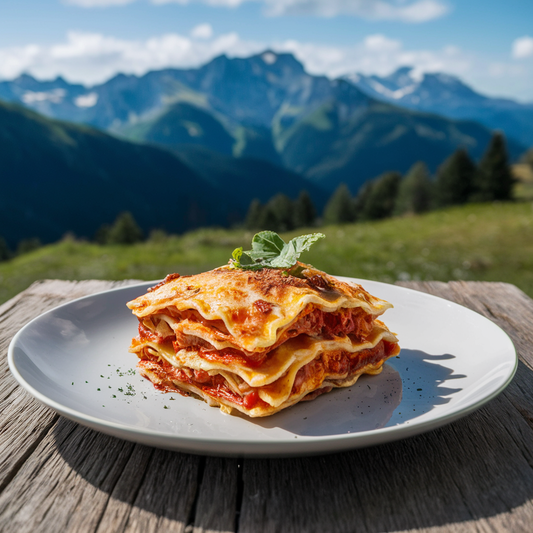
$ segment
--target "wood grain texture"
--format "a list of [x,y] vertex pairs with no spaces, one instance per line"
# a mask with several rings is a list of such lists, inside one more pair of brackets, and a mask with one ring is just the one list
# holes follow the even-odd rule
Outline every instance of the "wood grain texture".
[[5,355],[10,339],[25,322],[44,311],[70,299],[116,286],[113,282],[46,282],[37,283],[0,308],[0,406],[0,531],[147,532],[155,531],[190,532],[372,532],[529,532],[533,530],[533,312],[533,301],[515,287],[504,283],[410,282],[401,285],[434,294],[467,306],[494,321],[510,335],[521,359],[515,380],[498,398],[464,419],[434,431],[395,443],[335,455],[286,459],[222,459],[169,452],[134,444],[92,431],[60,417],[35,402],[18,387],[6,368]]
[[194,533],[206,533],[212,531],[227,532],[234,531],[236,526],[236,510],[238,505],[240,474],[241,465],[238,460],[212,457],[207,457],[204,467],[194,519]]

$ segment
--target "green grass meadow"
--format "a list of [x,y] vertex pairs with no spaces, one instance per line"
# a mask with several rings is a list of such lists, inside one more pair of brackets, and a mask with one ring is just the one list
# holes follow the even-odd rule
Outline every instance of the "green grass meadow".
[[[468,205],[429,213],[425,215],[389,219],[383,221],[305,229],[282,235],[286,240],[298,234],[321,230],[327,238],[319,242],[301,258],[319,268],[333,274],[390,282],[398,280],[468,280],[503,281],[515,284],[533,298],[533,203],[529,201],[511,203]],[[203,229],[180,236],[159,237],[140,244],[129,246],[103,246],[69,239],[47,246],[0,264],[0,301],[4,302],[39,279],[63,279],[67,280],[100,279],[118,280],[132,278],[146,280],[160,279],[168,273],[194,274],[227,263],[234,248],[240,246],[249,249],[253,232],[241,230]]]

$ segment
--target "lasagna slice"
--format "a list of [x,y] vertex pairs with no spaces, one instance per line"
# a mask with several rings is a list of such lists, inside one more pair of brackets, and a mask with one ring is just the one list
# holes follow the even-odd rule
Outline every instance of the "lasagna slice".
[[252,417],[270,415],[303,400],[309,400],[333,388],[351,386],[363,373],[378,374],[385,360],[400,352],[397,339],[378,318],[391,304],[370,295],[359,285],[346,283],[301,263],[302,269],[298,277],[279,269],[242,270],[223,267],[195,276],[168,275],[163,283],[127,304],[139,320],[139,335],[131,341],[130,351],[137,354],[139,371],[160,390],[194,394],[226,412],[236,409]]

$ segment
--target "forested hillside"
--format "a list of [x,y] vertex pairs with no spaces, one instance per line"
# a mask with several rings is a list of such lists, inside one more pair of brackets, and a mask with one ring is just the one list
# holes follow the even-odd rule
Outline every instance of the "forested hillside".
[[[169,232],[181,232],[202,226],[228,226],[242,220],[252,199],[258,197],[265,201],[282,188],[295,197],[307,186],[317,203],[321,201],[322,193],[299,176],[263,161],[243,158],[236,166],[219,154],[207,151],[199,158],[174,153],[154,146],[124,141],[91,128],[48,119],[16,105],[0,103],[0,176],[3,186],[0,202],[0,234],[13,249],[22,239],[37,238],[44,242],[56,241],[69,231],[83,238],[92,238],[102,224],[113,222],[119,213],[129,210],[146,235],[152,229],[162,229]],[[210,164],[219,174],[204,170]],[[188,164],[189,159],[198,172]]]

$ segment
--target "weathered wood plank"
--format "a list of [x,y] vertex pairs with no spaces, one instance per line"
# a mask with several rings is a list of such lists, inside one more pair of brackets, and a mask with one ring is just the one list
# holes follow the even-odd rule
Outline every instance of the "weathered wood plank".
[[223,532],[234,531],[236,526],[236,510],[238,506],[238,488],[240,481],[240,465],[238,460],[207,457],[203,472],[195,514],[194,533],[207,533],[212,531]]
[[133,452],[128,462],[111,493],[104,510],[100,518],[96,531],[103,533],[111,531],[123,531],[128,521],[132,506],[138,494],[142,484],[144,475],[154,452],[153,448],[138,445],[133,448]]
[[133,444],[100,434],[61,418],[53,430],[46,435],[0,495],[0,531],[34,532],[39,531],[94,531],[112,490],[132,453]]
[[203,461],[201,457],[155,449],[141,487],[134,501],[124,531],[130,533],[154,533],[162,531],[172,533],[183,533],[191,519],[198,486],[198,479]]

